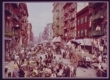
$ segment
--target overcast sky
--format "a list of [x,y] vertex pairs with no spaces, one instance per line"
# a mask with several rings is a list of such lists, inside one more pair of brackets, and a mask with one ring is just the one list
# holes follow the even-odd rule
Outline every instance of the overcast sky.
[[[41,2],[37,3],[39,2],[33,2],[35,3],[30,2],[32,3],[26,3],[28,8],[29,17],[28,18],[29,21],[32,25],[32,30],[34,34],[34,36],[38,36],[40,32],[41,33],[44,29],[44,26],[45,28],[48,23],[52,23],[53,21],[52,16],[53,18],[53,12],[52,14],[53,7],[53,3],[51,2],[44,2],[46,3]],[[78,2],[77,10],[79,11],[80,10],[83,8],[84,8],[85,5],[87,5],[87,3],[82,2],[84,3],[80,2],[81,3]]]
[[44,2],[46,3],[40,2],[41,3],[35,2],[37,3],[33,2],[35,3],[26,3],[28,8],[29,17],[28,18],[29,21],[32,25],[32,30],[34,34],[34,36],[38,36],[40,32],[42,32],[48,23],[52,23],[53,19],[52,20],[53,15],[52,11],[53,9],[53,5],[52,7],[53,3],[51,3],[47,2],[49,3]]

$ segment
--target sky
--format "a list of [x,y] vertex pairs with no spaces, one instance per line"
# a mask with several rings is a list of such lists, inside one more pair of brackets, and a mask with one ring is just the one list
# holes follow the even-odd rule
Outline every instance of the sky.
[[28,19],[29,21],[32,25],[32,30],[34,34],[34,36],[39,36],[39,33],[43,32],[44,28],[44,26],[45,28],[48,23],[52,23],[53,21],[53,12],[52,14],[53,7],[53,3],[52,2],[50,3],[51,2],[46,3],[45,1],[45,3],[41,2],[37,3],[39,2],[35,2],[33,3],[26,3],[27,5],[29,15]]
[[88,5],[88,2],[78,2],[77,5],[77,12],[78,12],[86,6]]
[[[52,23],[53,21],[53,12],[52,14],[53,6],[53,2],[37,2],[31,3],[33,2],[29,3],[26,3],[27,5],[29,15],[28,19],[29,21],[32,25],[32,30],[34,34],[35,37],[38,37],[39,35],[39,33],[43,32],[44,28],[44,26],[45,28],[48,23]],[[82,2],[78,2],[77,11],[79,11],[87,5],[89,3],[84,2],[86,3]]]

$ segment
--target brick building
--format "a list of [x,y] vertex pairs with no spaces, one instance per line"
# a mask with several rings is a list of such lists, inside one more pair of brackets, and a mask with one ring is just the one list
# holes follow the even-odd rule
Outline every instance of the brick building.
[[64,11],[64,15],[63,19],[64,23],[64,39],[67,41],[71,39],[71,38],[75,38],[76,36],[76,15],[77,9],[77,5],[74,1],[73,3],[65,3],[65,5],[63,7]]
[[5,29],[4,27],[5,33],[5,50],[8,50],[16,45],[17,45],[17,44],[19,41],[19,28],[20,30],[19,23],[19,14],[18,16],[19,12],[19,7],[18,3],[5,3],[4,6],[4,14],[5,12],[4,17],[4,23]]
[[76,39],[80,39],[89,38],[89,34],[88,36],[89,30],[88,32],[89,28],[89,7],[87,6],[81,10],[77,13],[77,34]]
[[21,33],[21,38],[20,36],[21,40],[20,46],[24,46],[27,45],[28,40],[27,42],[28,38],[27,30],[28,24],[28,16],[29,16],[27,8],[27,4],[25,3],[19,3],[19,8],[21,15],[20,13],[21,19],[20,19]]
[[107,47],[107,43],[106,45],[107,41],[107,2],[99,2],[101,3],[97,2],[99,3],[89,3],[89,7],[90,11],[89,10],[90,20],[90,24],[89,22],[90,26],[89,31],[89,36],[94,39],[94,41],[97,43],[93,43],[95,47],[96,46],[98,45],[99,46],[103,45]]
[[52,26],[53,32],[53,37],[56,37],[64,35],[63,34],[63,7],[64,3],[54,3],[53,6],[53,12],[52,10],[53,14],[53,22]]
[[27,30],[26,30],[28,22],[28,15],[29,17],[26,3],[4,3],[4,23],[5,29],[4,27],[5,33],[4,31],[5,35],[5,50],[9,49],[8,50],[10,49],[8,48],[12,49],[10,48],[17,48],[19,45],[19,47],[27,43]]

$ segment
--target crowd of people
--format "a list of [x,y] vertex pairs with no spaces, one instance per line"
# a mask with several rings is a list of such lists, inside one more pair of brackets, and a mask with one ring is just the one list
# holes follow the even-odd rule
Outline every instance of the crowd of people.
[[[13,50],[13,53],[10,55],[13,56],[9,58],[12,58],[10,59],[14,61],[14,70],[12,71],[12,75],[10,71],[6,71],[10,69],[6,68],[4,69],[6,69],[5,72],[6,73],[8,74],[8,77],[71,77],[76,75],[76,67],[78,66],[74,65],[71,64],[71,68],[68,64],[69,63],[65,63],[62,61],[62,57],[60,57],[57,61],[55,54],[59,54],[63,56],[61,49],[60,50],[59,46],[56,48],[55,49],[51,46],[47,47],[48,46],[38,45],[36,47],[26,48],[22,48],[18,50],[17,48],[17,50]],[[38,58],[38,54],[45,55],[44,59],[42,56],[40,56]]]
[[[63,62],[62,58],[71,58],[72,56],[72,52],[76,51],[73,49],[75,48],[70,48],[67,46],[61,47],[61,45],[57,45],[53,46],[49,44],[44,46],[45,45],[39,44],[37,46],[27,47],[26,48],[22,47],[20,49],[16,49],[12,50],[11,54],[9,54],[6,56],[6,60],[10,60],[12,61],[13,59],[14,63],[13,67],[14,67],[13,71],[11,71],[7,66],[5,69],[5,77],[75,77],[77,72],[77,68],[78,66],[77,61],[71,61],[73,62],[69,65],[68,63],[64,62]],[[102,62],[102,58],[100,58],[102,56],[98,55],[99,58],[98,62],[100,64]],[[63,56],[58,58],[60,59],[58,59],[56,58],[55,54],[59,54]],[[96,55],[93,55],[93,60],[95,60]],[[84,56],[86,62],[86,56]],[[100,66],[101,65],[99,65],[99,69],[101,69]],[[45,55],[44,57],[41,55]],[[103,60],[104,62],[107,60]],[[40,55],[40,56],[37,55],[41,54]],[[8,59],[9,58],[11,59]]]

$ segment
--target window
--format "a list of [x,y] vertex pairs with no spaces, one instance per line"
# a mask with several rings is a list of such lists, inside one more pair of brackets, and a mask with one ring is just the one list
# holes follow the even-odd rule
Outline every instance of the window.
[[74,22],[74,26],[76,26],[76,22]]
[[83,23],[85,23],[85,17],[83,17]]
[[81,18],[81,24],[83,24],[83,18]]
[[80,20],[80,24],[83,24],[84,20],[84,18],[81,18]]
[[83,37],[83,30],[81,30],[81,37]]
[[107,16],[107,10],[105,9],[103,13],[103,16]]
[[79,31],[79,38],[81,35],[81,31]]
[[77,36],[80,37],[80,32],[79,30]]
[[79,25],[79,20],[78,18],[77,24]]
[[74,21],[72,24],[72,27],[74,27]]
[[87,21],[87,16],[85,16],[85,24]]
[[82,31],[83,34],[83,38],[85,35],[85,30],[83,30],[83,33]]
[[81,19],[79,19],[79,24],[80,26]]
[[85,36],[87,36],[87,29],[85,29]]
[[16,37],[18,34],[18,32],[16,30],[15,33]]
[[59,12],[58,8],[56,11],[57,12]]

